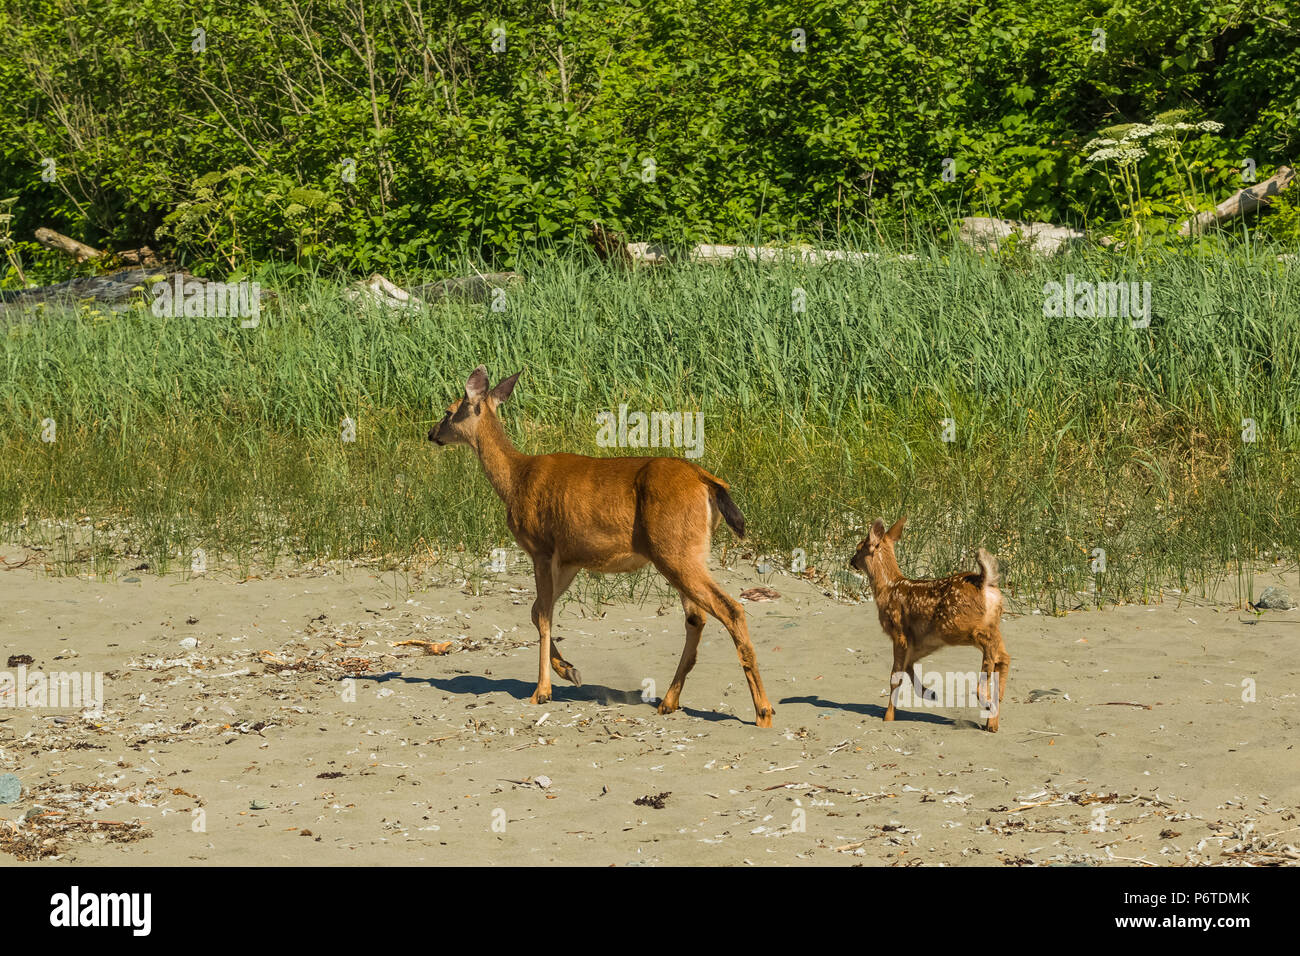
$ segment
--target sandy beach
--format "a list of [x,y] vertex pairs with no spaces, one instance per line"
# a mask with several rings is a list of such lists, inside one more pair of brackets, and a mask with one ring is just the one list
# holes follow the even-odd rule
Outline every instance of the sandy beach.
[[[1255,612],[1170,592],[1160,604],[1004,618],[1003,631],[1013,660],[998,734],[986,733],[975,707],[901,705],[897,722],[882,722],[890,655],[870,601],[836,600],[810,579],[757,574],[751,563],[714,571],[731,594],[766,585],[781,597],[745,604],[762,675],[777,712],[772,730],[758,730],[741,668],[726,632],[710,620],[678,713],[661,717],[648,700],[665,691],[682,648],[682,611],[668,596],[592,609],[570,599],[556,615],[561,652],[582,670],[584,687],[557,680],[552,703],[530,706],[537,665],[530,575],[502,574],[473,590],[353,566],[271,573],[245,580],[123,571],[106,579],[48,575],[38,556],[23,567],[0,572],[0,661],[6,673],[102,673],[104,707],[0,706],[0,773],[19,777],[23,796],[0,807],[0,866],[30,860],[88,865],[130,864],[1045,865],[1294,864],[1300,860],[1299,610]],[[961,673],[978,667],[977,652],[957,647],[926,659],[928,668]],[[33,554],[13,545],[3,552],[11,565]],[[1295,575],[1257,577],[1296,590]]]

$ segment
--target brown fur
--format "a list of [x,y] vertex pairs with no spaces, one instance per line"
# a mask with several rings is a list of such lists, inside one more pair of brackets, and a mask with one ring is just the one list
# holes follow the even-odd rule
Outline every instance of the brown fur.
[[[992,714],[985,725],[990,732],[998,731],[1000,704],[1006,688],[1010,660],[999,628],[1004,605],[998,585],[997,559],[981,548],[977,555],[980,571],[961,573],[937,580],[911,580],[904,578],[895,558],[895,547],[907,520],[905,516],[886,532],[883,521],[877,519],[850,562],[850,567],[868,576],[877,603],[880,625],[893,644],[893,666],[890,683],[890,699],[884,718],[888,722],[895,718],[895,689],[906,675],[920,688],[914,664],[922,658],[946,646],[972,645],[982,650],[983,700]],[[996,672],[997,706],[990,706],[987,688],[993,685]]]
[[728,483],[683,459],[652,457],[595,458],[565,453],[526,455],[515,449],[503,431],[495,410],[512,392],[519,373],[489,389],[486,370],[480,365],[468,378],[465,397],[453,403],[428,437],[439,445],[464,444],[474,449],[492,486],[506,505],[507,523],[519,546],[533,559],[538,596],[531,615],[540,635],[539,679],[530,701],[541,704],[551,699],[550,669],[577,685],[582,682],[577,668],[561,657],[550,636],[554,605],[581,569],[603,573],[630,572],[650,563],[680,592],[686,619],[686,641],[677,671],[658,709],[665,714],[677,709],[686,676],[693,667],[706,613],[718,619],[731,635],[751,690],[758,727],[771,727],[774,710],[763,689],[742,606],[718,586],[707,569],[711,536],[722,517],[742,537],[745,520],[728,495]]

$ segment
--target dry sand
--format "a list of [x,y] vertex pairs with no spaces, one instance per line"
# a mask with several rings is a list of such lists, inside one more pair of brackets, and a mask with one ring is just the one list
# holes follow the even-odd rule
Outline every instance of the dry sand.
[[[25,786],[20,802],[0,806],[0,865],[30,858],[81,864],[655,864],[1105,865],[1292,864],[1300,861],[1299,611],[1254,613],[1169,593],[1162,604],[1003,620],[1012,666],[998,734],[985,733],[974,707],[903,707],[892,725],[881,721],[890,657],[871,603],[835,600],[810,581],[740,568],[716,572],[732,594],[761,584],[781,592],[779,600],[746,605],[763,677],[777,711],[773,730],[757,730],[743,673],[721,625],[710,621],[679,713],[660,717],[641,693],[666,689],[681,650],[684,624],[675,600],[606,606],[602,617],[570,600],[556,617],[561,649],[588,681],[580,689],[556,679],[554,701],[538,708],[527,703],[537,674],[530,576],[498,576],[477,595],[449,585],[426,586],[359,567],[269,574],[257,580],[121,572],[110,580],[44,574],[38,561],[0,573],[0,662],[30,654],[29,670],[104,672],[104,710],[0,707],[0,774],[15,773]],[[958,647],[926,659],[932,669],[975,670],[977,652]],[[405,639],[451,643],[441,657],[394,644]],[[1256,582],[1296,585],[1264,574]]]

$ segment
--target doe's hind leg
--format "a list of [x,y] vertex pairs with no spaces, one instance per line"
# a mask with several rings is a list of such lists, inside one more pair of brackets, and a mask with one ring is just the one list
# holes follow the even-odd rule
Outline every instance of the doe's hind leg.
[[687,676],[695,664],[702,631],[705,621],[704,610],[683,595],[682,603],[685,614],[686,638],[679,664],[671,684],[657,709],[660,714],[672,713],[678,709],[682,690]]

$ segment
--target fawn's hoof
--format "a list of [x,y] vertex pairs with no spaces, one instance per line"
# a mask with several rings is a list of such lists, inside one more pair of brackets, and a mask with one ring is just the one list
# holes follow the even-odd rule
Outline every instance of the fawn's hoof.
[[938,698],[936,693],[933,689],[925,688],[921,692],[922,699],[928,702],[937,702]]
[[991,733],[996,733],[999,728],[999,721],[997,717],[992,717],[987,720],[985,729]]
[[883,717],[883,721],[895,721],[895,714],[893,710],[887,710]]
[[530,703],[537,705],[547,703],[551,701],[551,688],[544,689],[538,688],[530,697]]
[[679,706],[677,702],[671,702],[667,699],[663,699],[657,707],[657,712],[661,715],[666,715],[674,712],[678,710]]
[[576,686],[581,687],[582,685],[582,679],[579,671],[574,665],[569,665],[567,674],[565,675],[568,680]]
[[757,713],[755,722],[757,727],[762,728],[771,728],[773,723],[774,709],[770,706]]

